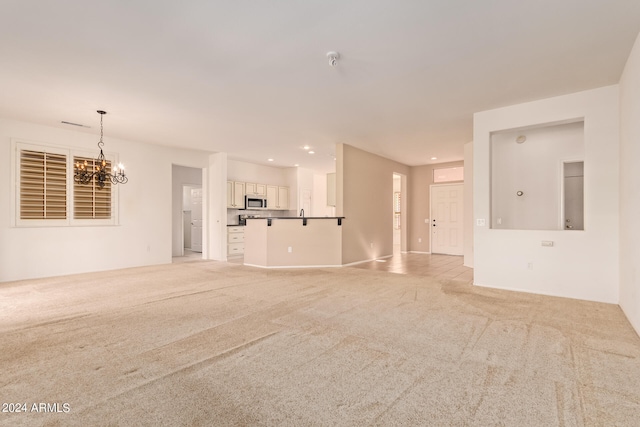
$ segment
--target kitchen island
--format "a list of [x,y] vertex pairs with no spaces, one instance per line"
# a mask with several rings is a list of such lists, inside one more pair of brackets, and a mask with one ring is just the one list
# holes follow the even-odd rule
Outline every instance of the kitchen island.
[[345,217],[268,217],[264,218],[247,218],[244,237],[244,265],[267,268],[308,267],[336,267],[342,265],[342,222]]

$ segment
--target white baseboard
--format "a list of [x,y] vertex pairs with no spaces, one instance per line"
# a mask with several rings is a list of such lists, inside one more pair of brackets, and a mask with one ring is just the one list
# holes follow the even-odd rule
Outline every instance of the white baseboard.
[[243,265],[251,267],[263,268],[268,269],[286,269],[309,268],[333,268],[344,267],[341,265],[305,265],[283,266],[269,266],[250,264],[244,263]]

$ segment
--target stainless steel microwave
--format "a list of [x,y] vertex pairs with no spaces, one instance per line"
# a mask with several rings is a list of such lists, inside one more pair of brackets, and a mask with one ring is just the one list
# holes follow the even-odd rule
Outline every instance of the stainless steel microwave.
[[248,210],[251,209],[267,209],[267,199],[254,196],[245,196],[245,204],[244,209]]

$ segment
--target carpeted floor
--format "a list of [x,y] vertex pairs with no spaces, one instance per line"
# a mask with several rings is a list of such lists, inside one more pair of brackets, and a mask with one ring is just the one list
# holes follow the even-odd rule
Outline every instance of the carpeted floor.
[[640,341],[618,306],[478,288],[461,281],[348,268],[303,270],[261,270],[227,263],[196,262],[0,284],[0,394],[3,405],[0,425],[95,426],[129,425],[276,426],[638,426],[640,422]]

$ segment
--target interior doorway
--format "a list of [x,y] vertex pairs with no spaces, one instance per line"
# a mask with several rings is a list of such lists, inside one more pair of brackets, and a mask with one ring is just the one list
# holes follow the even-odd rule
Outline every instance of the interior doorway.
[[431,230],[431,253],[437,254],[458,255],[463,255],[464,251],[463,244],[463,183],[456,184],[444,184],[432,185],[430,189],[431,222],[430,226]]
[[173,262],[182,262],[184,258],[201,259],[206,256],[204,247],[205,237],[204,233],[206,216],[206,196],[203,190],[203,179],[204,169],[188,167],[173,164],[172,169],[172,252]]

